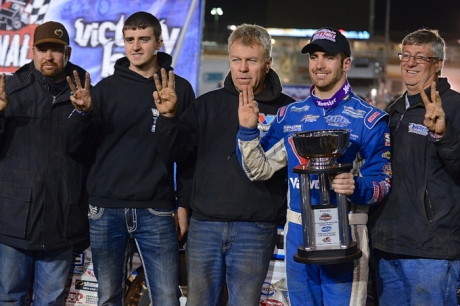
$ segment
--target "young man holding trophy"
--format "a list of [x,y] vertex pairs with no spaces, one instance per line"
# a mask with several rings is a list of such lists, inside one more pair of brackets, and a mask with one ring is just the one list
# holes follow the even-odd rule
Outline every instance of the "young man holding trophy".
[[[389,130],[387,124],[387,114],[362,100],[354,94],[347,80],[347,72],[351,67],[351,52],[349,42],[337,29],[323,28],[314,33],[309,44],[302,49],[303,54],[309,53],[309,71],[313,84],[310,90],[310,96],[303,101],[293,103],[280,109],[274,122],[266,135],[259,140],[259,133],[257,129],[258,106],[250,88],[245,89],[240,96],[239,118],[240,122],[240,130],[237,136],[237,154],[243,169],[251,180],[266,180],[278,169],[287,165],[289,187],[287,221],[285,231],[286,270],[289,296],[291,305],[364,305],[366,300],[369,250],[367,236],[367,208],[380,202],[389,193],[391,176]],[[330,195],[339,194],[347,196],[350,212],[351,236],[362,252],[362,257],[358,260],[329,264],[308,264],[296,262],[293,258],[302,242],[301,201],[298,174],[293,172],[293,168],[306,162],[299,155],[294,146],[292,139],[293,133],[318,130],[338,130],[349,130],[349,143],[343,155],[338,158],[339,163],[353,163],[353,170],[331,176]],[[314,205],[321,204],[323,192],[316,187],[320,184],[316,175],[310,175],[311,183],[306,187]],[[307,227],[313,224],[302,224]]]

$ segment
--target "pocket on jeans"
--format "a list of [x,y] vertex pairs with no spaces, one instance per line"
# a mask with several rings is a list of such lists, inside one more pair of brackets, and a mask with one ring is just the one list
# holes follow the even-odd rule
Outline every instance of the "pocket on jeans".
[[0,233],[10,236],[20,238],[26,238],[27,222],[29,215],[32,191],[32,187],[28,186],[24,186],[2,182],[0,185],[0,212]]
[[271,229],[277,226],[276,225],[275,223],[267,222],[256,222],[257,226],[258,226],[263,229]]
[[93,220],[97,220],[98,219],[103,215],[104,210],[103,206],[102,208],[96,206],[88,205],[88,218]]
[[155,209],[151,208],[147,208],[148,211],[152,214],[158,216],[173,217],[174,215],[174,210],[168,209],[163,209],[157,208]]

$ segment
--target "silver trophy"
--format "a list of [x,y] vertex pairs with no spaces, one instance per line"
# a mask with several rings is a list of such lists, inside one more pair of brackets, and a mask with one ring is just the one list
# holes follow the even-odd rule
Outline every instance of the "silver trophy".
[[[351,261],[361,257],[362,253],[357,247],[357,243],[350,239],[350,229],[348,219],[348,213],[347,196],[336,193],[336,203],[332,203],[330,197],[330,175],[346,172],[352,169],[352,164],[346,163],[342,164],[337,162],[336,158],[342,155],[348,146],[349,136],[349,131],[337,129],[338,130],[319,130],[295,133],[292,138],[297,153],[308,162],[293,168],[294,173],[298,173],[300,181],[301,211],[303,238],[303,245],[298,246],[298,252],[293,256],[296,262],[311,264],[334,264]],[[310,184],[310,174],[318,175],[319,184],[320,202],[316,205],[311,205]]]

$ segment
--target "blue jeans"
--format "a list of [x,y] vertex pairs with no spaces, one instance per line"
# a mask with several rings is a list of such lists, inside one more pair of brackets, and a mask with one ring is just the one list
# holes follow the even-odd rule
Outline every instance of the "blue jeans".
[[89,210],[90,238],[94,270],[98,283],[98,305],[122,305],[122,301],[127,270],[125,268],[128,241],[130,237],[134,238],[145,272],[145,283],[147,287],[152,305],[178,306],[180,294],[179,285],[179,271],[178,240],[176,232],[173,211],[162,209],[110,208],[99,208],[90,205]]
[[303,233],[301,225],[290,222],[285,225],[285,253],[287,286],[291,306],[320,306],[324,305],[337,306],[349,306],[352,291],[354,262],[328,265],[319,265],[298,263],[293,260],[293,256],[298,250],[298,246],[303,244],[302,237]]
[[189,229],[186,247],[187,282],[187,306],[207,306],[220,305],[224,285],[226,280],[229,298],[228,306],[254,306],[259,305],[261,294],[262,286],[266,276],[271,256],[273,252],[276,232],[276,224],[261,222],[222,222],[200,221],[192,218]]
[[380,258],[379,261],[378,289],[379,293],[379,305],[383,306],[390,305],[407,306],[411,305],[424,306],[422,305],[430,306],[434,305],[441,306],[457,306],[456,288],[460,285],[459,276],[459,260],[421,259],[386,259]]
[[39,250],[35,251],[18,249],[0,243],[0,305],[16,306],[25,305],[27,296],[31,291],[31,278],[33,274],[33,281],[34,305],[52,305],[61,306],[65,304],[65,289],[69,275],[72,258],[72,248],[63,249],[48,251],[43,251]]

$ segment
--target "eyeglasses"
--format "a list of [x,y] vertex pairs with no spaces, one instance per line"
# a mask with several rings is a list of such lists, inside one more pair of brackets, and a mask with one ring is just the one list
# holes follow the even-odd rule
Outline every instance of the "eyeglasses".
[[423,64],[428,62],[431,60],[437,60],[440,58],[436,57],[431,57],[420,55],[411,55],[407,53],[398,53],[399,58],[401,62],[408,62],[412,56],[414,59],[415,63],[419,64]]

